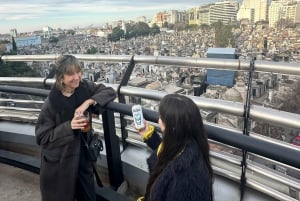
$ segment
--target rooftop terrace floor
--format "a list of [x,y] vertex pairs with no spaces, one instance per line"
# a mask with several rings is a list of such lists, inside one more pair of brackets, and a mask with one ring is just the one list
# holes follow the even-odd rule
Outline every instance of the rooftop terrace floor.
[[11,166],[0,163],[0,200],[3,201],[40,201],[41,199],[39,185],[39,175],[28,171]]

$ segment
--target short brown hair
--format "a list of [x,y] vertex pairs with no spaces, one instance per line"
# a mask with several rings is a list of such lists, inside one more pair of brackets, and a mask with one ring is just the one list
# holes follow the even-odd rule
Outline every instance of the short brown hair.
[[64,88],[63,83],[63,78],[65,74],[72,74],[75,72],[73,71],[80,72],[82,71],[82,67],[80,63],[76,57],[72,55],[63,55],[59,57],[58,58],[56,62],[56,80],[55,84],[58,89],[61,90]]

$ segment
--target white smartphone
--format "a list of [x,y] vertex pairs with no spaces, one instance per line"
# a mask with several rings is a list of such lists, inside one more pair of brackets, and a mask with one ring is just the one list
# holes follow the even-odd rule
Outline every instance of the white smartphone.
[[143,118],[142,107],[139,105],[134,105],[132,108],[132,114],[135,126],[137,129],[141,129],[144,128],[145,125],[144,124]]

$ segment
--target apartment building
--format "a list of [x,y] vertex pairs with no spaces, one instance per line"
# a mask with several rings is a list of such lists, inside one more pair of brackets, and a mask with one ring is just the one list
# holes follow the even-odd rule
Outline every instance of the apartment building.
[[250,23],[253,23],[251,24],[261,21],[267,21],[268,19],[268,0],[243,0],[242,4],[241,5],[237,14],[237,20],[249,19]]

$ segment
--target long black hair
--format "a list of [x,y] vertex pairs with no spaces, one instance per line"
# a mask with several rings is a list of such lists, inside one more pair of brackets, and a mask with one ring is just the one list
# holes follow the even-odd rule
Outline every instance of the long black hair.
[[[152,173],[150,175],[146,189],[145,200],[149,200],[150,195],[152,186],[157,178],[170,161],[176,157],[185,147],[188,142],[194,140],[198,145],[199,151],[202,155],[211,178],[213,177],[213,173],[209,157],[209,147],[206,133],[203,124],[202,118],[199,109],[195,103],[189,98],[185,96],[176,94],[167,94],[160,102],[159,110],[160,118],[165,125],[165,129],[163,133],[163,140],[162,138],[163,147],[162,151],[159,153],[158,158]],[[211,191],[210,200],[212,200],[212,189]],[[211,190],[212,188],[212,182],[211,185]]]

